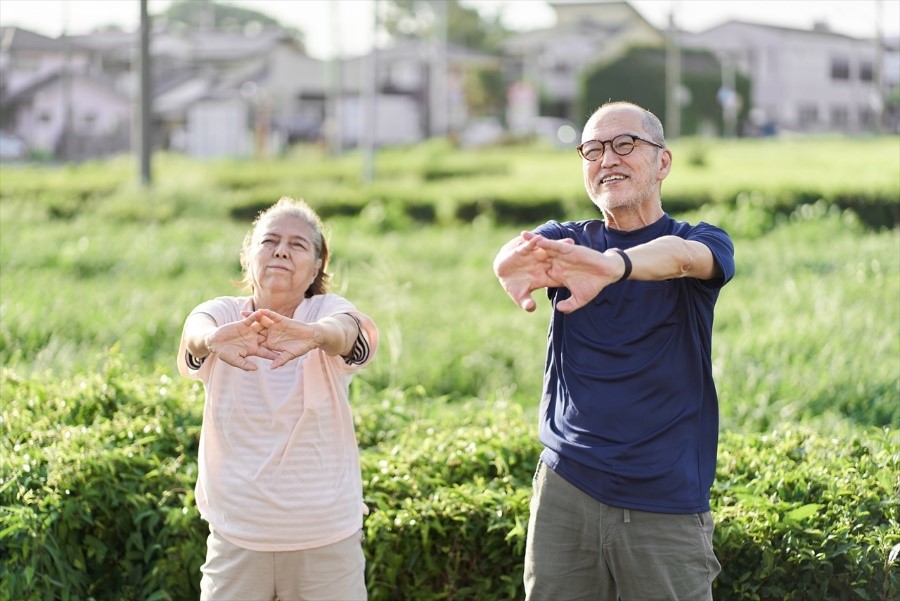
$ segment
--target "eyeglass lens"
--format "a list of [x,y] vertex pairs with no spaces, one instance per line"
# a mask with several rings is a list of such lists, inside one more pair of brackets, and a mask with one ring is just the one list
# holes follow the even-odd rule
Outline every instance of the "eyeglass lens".
[[628,155],[634,149],[635,143],[635,139],[628,135],[623,134],[608,142],[592,141],[586,143],[581,146],[581,154],[587,160],[591,161],[600,159],[604,152],[606,143],[608,143],[616,154],[622,156]]

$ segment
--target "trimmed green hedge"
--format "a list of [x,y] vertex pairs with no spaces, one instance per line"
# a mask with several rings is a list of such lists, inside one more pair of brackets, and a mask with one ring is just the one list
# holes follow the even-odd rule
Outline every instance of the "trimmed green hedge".
[[[773,194],[754,192],[739,192],[732,196],[719,200],[704,192],[689,194],[668,194],[663,198],[666,212],[675,215],[719,204],[728,208],[738,207],[749,202],[769,220],[792,213],[808,205],[821,202],[838,209],[853,211],[864,225],[872,229],[888,229],[900,226],[900,201],[888,193],[832,192],[827,194],[808,190],[788,190]],[[585,219],[585,209],[572,210],[570,199],[554,194],[531,193],[512,198],[502,194],[486,195],[476,187],[472,192],[448,199],[455,206],[453,217],[461,222],[470,222],[482,216],[488,217],[498,224],[532,226],[550,219]],[[370,195],[362,191],[355,191],[348,196],[334,194],[316,204],[317,211],[325,220],[334,216],[356,216],[362,214],[368,206],[393,206],[393,215],[401,218],[385,224],[394,229],[404,229],[403,219],[424,223],[436,223],[439,217],[438,202],[419,196],[411,197],[394,192],[384,196]],[[270,206],[281,194],[265,189],[260,191],[243,192],[230,210],[231,218],[250,221],[262,210]]]
[[[158,178],[153,191],[134,188],[132,162],[121,159],[55,169],[37,166],[3,170],[0,200],[26,200],[55,220],[71,220],[93,211],[123,221],[167,221],[187,215],[228,215],[239,221],[249,221],[282,195],[303,197],[325,218],[363,215],[373,206],[382,230],[405,229],[420,223],[455,221],[467,223],[483,217],[502,224],[531,226],[549,219],[583,219],[590,206],[582,186],[574,148],[556,149],[534,144],[461,151],[438,139],[412,148],[383,149],[379,152],[374,182],[363,181],[360,155],[353,153],[337,158],[304,147],[287,157],[263,161],[222,161],[199,164],[175,155],[160,155],[154,160]],[[715,141],[697,138],[673,141],[679,164],[663,187],[663,206],[672,214],[719,206],[734,207],[749,197],[757,209],[773,219],[819,201],[857,214],[863,223],[875,229],[900,227],[900,181],[889,176],[896,163],[896,141],[888,137],[865,140],[806,139],[774,141],[761,140]],[[866,158],[860,164],[846,165],[848,153]]]
[[[206,534],[192,498],[203,391],[196,384],[164,376],[136,377],[114,358],[103,373],[54,383],[22,378],[5,369],[2,376],[3,435],[0,445],[0,598],[22,600],[73,599],[196,599]],[[534,432],[535,415],[511,404],[445,403],[383,392],[380,400],[365,397],[354,388],[366,501],[372,511],[365,521],[368,584],[371,600],[450,599],[508,600],[522,597],[521,578],[531,479],[540,448]],[[900,442],[896,430],[856,429],[839,438],[825,438],[799,426],[762,435],[723,434],[713,504],[717,525],[714,545],[724,568],[715,585],[716,599],[768,601],[838,599],[889,600],[900,596],[898,493],[900,489]]]
[[720,446],[717,479],[713,492],[716,523],[715,550],[724,568],[716,583],[719,598],[763,601],[840,600],[890,600],[900,598],[900,513],[900,442],[897,431],[873,429],[865,436],[826,438],[804,429],[783,429],[768,435],[725,435]]

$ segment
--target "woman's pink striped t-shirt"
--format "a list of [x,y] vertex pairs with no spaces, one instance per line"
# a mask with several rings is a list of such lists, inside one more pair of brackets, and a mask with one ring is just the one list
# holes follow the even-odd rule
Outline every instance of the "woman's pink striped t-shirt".
[[[378,330],[371,328],[361,332],[370,350],[361,364],[348,364],[342,356],[331,357],[317,349],[275,370],[270,369],[271,360],[251,357],[260,369],[248,372],[231,366],[211,355],[199,365],[189,356],[182,338],[178,359],[180,374],[201,380],[206,390],[199,453],[199,472],[195,493],[200,513],[219,534],[237,546],[258,551],[287,551],[321,547],[341,540],[362,529],[362,515],[368,512],[363,502],[358,449],[348,397],[348,386],[355,372],[372,360],[378,343]],[[309,323],[340,313],[357,313],[353,304],[338,295],[326,294],[304,299],[295,312],[294,319]],[[240,320],[242,310],[251,310],[251,297],[220,297],[200,304],[192,313],[207,313],[220,325]]]

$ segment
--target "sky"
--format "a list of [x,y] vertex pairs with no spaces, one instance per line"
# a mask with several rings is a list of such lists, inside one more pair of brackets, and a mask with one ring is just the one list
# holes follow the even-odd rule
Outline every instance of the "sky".
[[[874,37],[878,30],[879,12],[882,34],[894,37],[900,36],[900,0],[632,0],[631,4],[652,24],[659,28],[667,27],[670,13],[674,11],[676,24],[681,28],[693,32],[700,31],[732,19],[736,19],[771,25],[809,29],[818,21],[823,21],[834,31],[855,37]],[[231,0],[231,4],[239,5],[262,12],[304,32],[308,51],[314,57],[325,59],[336,55],[352,56],[366,53],[373,43],[373,0]],[[115,24],[127,30],[134,30],[139,24],[140,0],[0,0],[0,26],[16,25],[55,38],[63,33],[82,34],[104,25]],[[522,31],[552,26],[555,21],[554,12],[544,0],[461,0],[463,4],[477,9],[485,15],[500,14],[503,23],[509,28]],[[163,11],[172,0],[147,0],[150,15]]]

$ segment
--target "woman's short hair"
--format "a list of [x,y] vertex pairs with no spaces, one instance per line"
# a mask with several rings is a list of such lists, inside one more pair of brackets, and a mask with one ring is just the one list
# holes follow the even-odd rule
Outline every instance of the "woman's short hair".
[[304,294],[306,298],[327,292],[330,276],[327,272],[329,257],[329,251],[327,241],[324,234],[324,224],[319,216],[304,200],[283,196],[273,205],[259,213],[252,226],[245,236],[240,253],[240,261],[243,275],[242,284],[251,294],[255,292],[257,286],[250,265],[250,256],[252,252],[253,243],[266,225],[273,220],[285,216],[293,217],[307,223],[313,231],[313,242],[316,258],[321,260],[321,265],[319,271],[314,280]]

